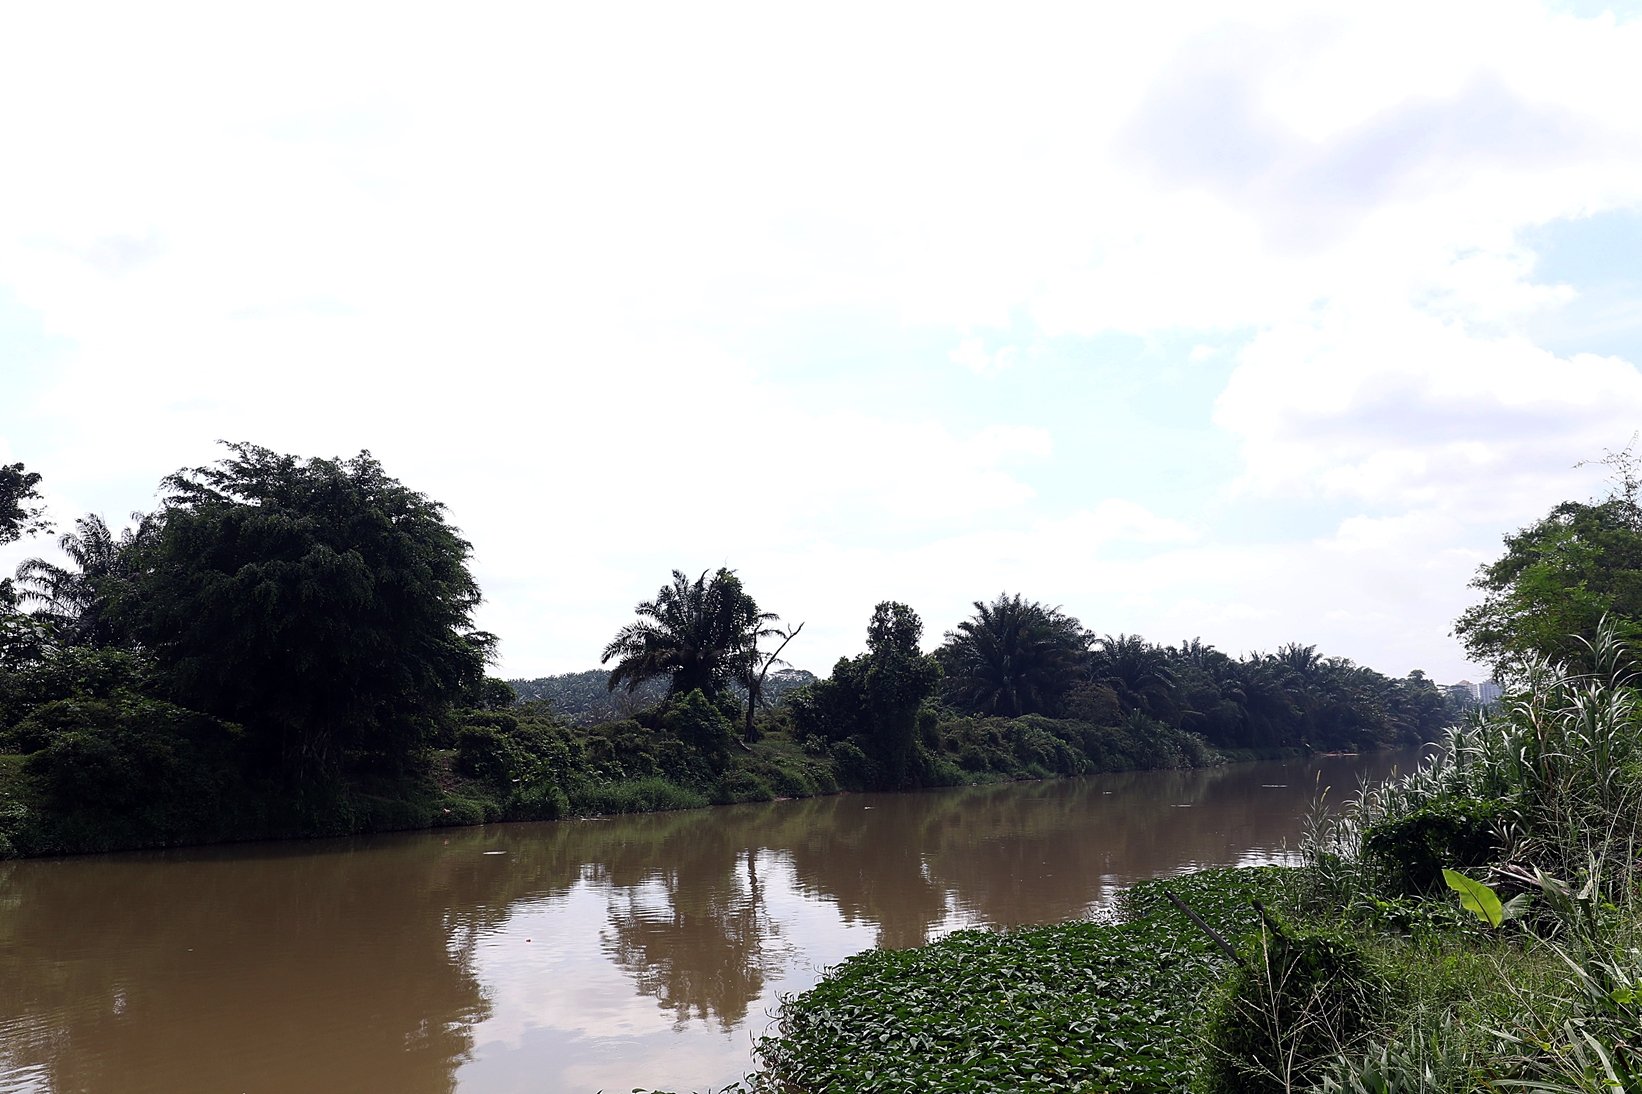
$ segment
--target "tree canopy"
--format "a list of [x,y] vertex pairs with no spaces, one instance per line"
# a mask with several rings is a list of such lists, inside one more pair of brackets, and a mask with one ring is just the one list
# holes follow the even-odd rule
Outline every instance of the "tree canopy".
[[333,768],[349,751],[402,758],[435,716],[478,687],[495,639],[471,626],[480,593],[467,567],[470,547],[444,519],[443,506],[393,480],[367,451],[351,459],[300,459],[243,443],[226,445],[232,455],[212,466],[181,470],[163,481],[167,491],[152,540],[142,543],[130,593],[119,607],[134,633],[157,661],[177,701],[244,725],[276,749],[290,769]]
[[865,778],[870,785],[893,790],[913,783],[920,709],[933,694],[942,673],[936,658],[920,653],[923,624],[916,612],[901,602],[885,601],[877,604],[868,626],[867,652],[854,658],[840,658],[830,677],[797,692],[791,701],[791,711],[802,735],[837,741],[854,738],[863,758],[869,758],[872,768]]

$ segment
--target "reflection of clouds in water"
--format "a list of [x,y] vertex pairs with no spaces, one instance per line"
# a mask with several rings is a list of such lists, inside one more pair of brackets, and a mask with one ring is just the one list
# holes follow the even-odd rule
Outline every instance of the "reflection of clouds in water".
[[1252,848],[1240,855],[1234,865],[1244,867],[1273,865],[1296,866],[1302,864],[1303,856],[1298,850],[1284,847],[1275,848]]
[[[609,934],[612,886],[581,881],[559,899],[517,910],[489,932],[477,950],[476,971],[493,1003],[493,1017],[474,1028],[474,1052],[458,1073],[459,1086],[483,1091],[608,1090],[650,1086],[685,1089],[717,1085],[740,1076],[750,1065],[751,1044],[765,1031],[782,995],[813,987],[826,969],[873,945],[873,925],[845,923],[834,904],[800,891],[788,855],[765,852],[756,857],[768,930],[764,944],[779,940],[782,970],[766,979],[740,1022],[730,1031],[703,1017],[680,1022],[651,995],[635,992],[631,971],[622,969],[606,949],[590,941]],[[657,875],[621,890],[638,906],[658,916],[670,913],[668,889]]]
[[744,1032],[680,1038],[669,1028],[617,1038],[588,1037],[571,1030],[544,1027],[527,1030],[515,1044],[486,1046],[457,1072],[458,1088],[493,1094],[539,1094],[556,1091],[628,1090],[633,1088],[700,1089],[740,1076],[750,1065],[751,1038]]
[[552,907],[531,907],[511,915],[480,942],[474,968],[493,1004],[492,1017],[474,1027],[476,1052],[482,1054],[488,1046],[518,1047],[531,1031],[546,1028],[593,1040],[640,1035],[657,1027],[654,1002],[632,992],[628,980],[591,944],[606,920],[606,894],[602,889],[578,882],[563,901]]
[[[639,1084],[682,1088],[721,1084],[741,1075],[782,994],[804,991],[841,960],[870,946],[932,940],[965,928],[1109,916],[1123,887],[1144,876],[1173,876],[1212,866],[1293,863],[1299,858],[1287,845],[1321,772],[1345,763],[1297,761],[1284,765],[1104,777],[1091,780],[918,795],[789,803],[764,812],[707,814],[678,841],[659,842],[642,858],[619,870],[583,866],[580,883],[554,907],[517,908],[489,942],[479,968],[500,1017],[476,1029],[475,1061],[462,1071],[480,1090],[629,1089]],[[562,1071],[537,1071],[544,1059]]]

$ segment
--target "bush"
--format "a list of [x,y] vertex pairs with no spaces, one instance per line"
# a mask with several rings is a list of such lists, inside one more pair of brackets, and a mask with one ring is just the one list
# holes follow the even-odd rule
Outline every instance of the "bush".
[[730,772],[721,778],[712,795],[713,804],[723,804],[753,801],[769,801],[775,798],[776,794],[768,783],[753,773],[744,769],[738,769]]
[[[134,655],[124,651],[71,647],[59,651],[12,674],[0,675],[0,728],[19,722],[43,705],[57,700],[76,699],[108,699],[119,691],[141,691],[146,673],[145,668]],[[11,736],[0,729],[0,747],[23,752],[37,751],[45,743],[37,738]]]
[[659,777],[652,776],[624,782],[587,782],[573,788],[567,804],[575,813],[586,815],[621,814],[698,808],[710,804],[707,796],[701,792],[677,785]]
[[569,798],[565,791],[557,785],[541,783],[521,788],[513,794],[507,806],[506,815],[509,820],[553,820],[566,816],[570,811]]
[[1498,826],[1510,809],[1504,802],[1443,796],[1426,802],[1410,813],[1371,825],[1363,834],[1364,856],[1374,865],[1390,891],[1402,895],[1434,892],[1443,889],[1442,869],[1469,870],[1488,865],[1503,848]]
[[832,743],[829,752],[841,786],[853,789],[861,789],[878,785],[880,781],[879,767],[854,741],[844,740]]
[[1208,1094],[1266,1094],[1308,1087],[1318,1081],[1340,1055],[1362,1048],[1387,1009],[1388,987],[1355,941],[1331,932],[1298,933],[1268,917],[1254,945],[1244,947],[1243,963],[1233,970],[1211,1003],[1206,1028],[1208,1051],[1199,1086]]
[[57,700],[39,707],[16,731],[39,744],[23,767],[40,781],[45,813],[56,815],[89,840],[82,848],[141,846],[218,838],[229,828],[229,816],[244,788],[237,787],[239,730],[212,717],[164,702],[120,693],[109,699]]
[[581,751],[560,726],[547,719],[516,716],[505,712],[470,712],[456,732],[455,770],[480,781],[501,795],[499,814],[513,820],[543,820],[560,818],[569,811],[569,801],[563,787],[581,765]]
[[552,722],[535,719],[521,719],[506,713],[471,713],[457,729],[455,767],[460,772],[503,790],[548,781],[561,784],[578,764],[569,736]]
[[714,705],[699,689],[669,701],[662,717],[665,729],[697,754],[712,774],[722,773],[727,766],[734,735],[733,727],[721,709]]
[[657,778],[680,785],[705,786],[714,782],[714,774],[698,750],[672,734],[662,725],[667,713],[661,710],[651,727],[632,719],[595,726],[587,731],[586,744],[587,763],[581,768],[594,781],[616,781]]

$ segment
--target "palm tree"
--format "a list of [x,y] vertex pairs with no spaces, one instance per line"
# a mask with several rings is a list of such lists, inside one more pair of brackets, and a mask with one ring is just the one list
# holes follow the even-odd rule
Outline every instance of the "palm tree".
[[1149,644],[1139,635],[1107,635],[1098,641],[1092,662],[1095,677],[1111,685],[1125,709],[1140,711],[1169,724],[1177,724],[1178,710],[1174,695],[1176,680],[1165,648]]
[[719,695],[731,682],[746,676],[746,668],[757,655],[757,641],[775,633],[770,626],[779,617],[761,612],[731,570],[720,568],[709,582],[706,570],[692,583],[683,572],[674,570],[672,584],[661,588],[655,600],[642,602],[635,608],[638,619],[622,628],[602,652],[601,664],[617,658],[606,685],[612,691],[624,684],[629,692],[648,679],[669,677],[669,697],[700,689],[709,698]]
[[72,564],[72,568],[34,557],[23,562],[17,570],[17,581],[21,587],[20,600],[41,605],[34,614],[53,629],[62,645],[103,647],[121,644],[125,637],[108,609],[120,586],[135,573],[135,548],[152,537],[157,525],[151,516],[133,512],[134,525],[115,537],[102,517],[92,513],[75,521],[78,532],[60,536],[59,546]]
[[946,673],[948,695],[955,704],[979,714],[1010,717],[1033,713],[1056,714],[1065,695],[1078,683],[1088,639],[1079,622],[1061,611],[1015,595],[1002,594],[990,605],[974,601],[976,614],[945,635],[945,642],[936,655]]
[[1298,742],[1303,731],[1302,713],[1288,687],[1281,662],[1271,655],[1254,652],[1238,661],[1231,681],[1235,689],[1234,699],[1243,707],[1245,730],[1244,744],[1250,747],[1288,747]]

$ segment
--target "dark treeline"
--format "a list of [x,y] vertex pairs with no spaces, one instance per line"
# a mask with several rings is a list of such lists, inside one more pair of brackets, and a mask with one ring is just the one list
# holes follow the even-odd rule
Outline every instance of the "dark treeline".
[[[762,609],[731,569],[674,575],[603,648],[605,670],[513,684],[484,675],[496,639],[471,625],[480,594],[468,566],[470,546],[444,519],[443,506],[393,480],[373,458],[303,459],[232,443],[222,461],[165,478],[159,508],[115,532],[100,515],[80,517],[60,540],[64,562],[30,559],[0,585],[0,854],[86,850],[677,807],[864,788],[901,788],[1218,762],[1225,754],[1374,748],[1429,739],[1454,717],[1443,695],[1420,672],[1395,680],[1300,644],[1235,659],[1197,641],[1159,647],[1132,635],[1097,636],[1069,615],[1018,595],[1001,595],[952,627],[933,654],[923,654],[924,623],[908,605],[886,600],[867,623],[865,650],[818,679],[782,659],[803,630]],[[0,544],[49,531],[35,474],[18,464],[0,468]]]
[[1195,638],[1173,646],[1151,644],[1138,635],[1093,635],[1059,610],[1006,594],[987,604],[976,602],[976,614],[949,633],[935,656],[946,671],[941,697],[956,712],[990,716],[1036,714],[1105,723],[1140,719],[1199,734],[1217,749],[1258,751],[1278,749],[1362,750],[1411,744],[1426,740],[1457,717],[1456,703],[1419,670],[1394,679],[1340,657],[1324,657],[1314,646],[1290,643],[1269,654],[1254,653],[1235,658]]

